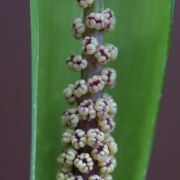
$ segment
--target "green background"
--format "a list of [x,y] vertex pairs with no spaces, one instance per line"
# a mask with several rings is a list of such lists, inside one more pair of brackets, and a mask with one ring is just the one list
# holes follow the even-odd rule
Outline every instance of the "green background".
[[[117,60],[107,65],[115,68],[118,74],[117,85],[113,90],[106,90],[112,95],[119,105],[118,113],[115,120],[117,125],[113,134],[119,146],[119,151],[117,155],[118,166],[113,174],[115,180],[144,180],[147,172],[147,166],[151,149],[153,135],[158,107],[161,96],[161,91],[167,56],[172,13],[173,1],[169,0],[113,0],[111,1],[105,0],[105,6],[113,9],[117,17],[117,26],[115,31],[106,34],[106,42],[112,43],[118,46],[120,54]],[[32,130],[32,151],[31,174],[31,180],[47,180],[54,179],[59,168],[56,159],[61,152],[63,148],[60,142],[61,135],[64,130],[60,120],[61,113],[69,107],[66,103],[61,91],[70,83],[80,78],[80,74],[70,71],[66,68],[65,61],[69,54],[74,53],[81,53],[81,41],[75,40],[72,36],[70,31],[71,23],[75,17],[82,14],[82,9],[78,7],[76,1],[68,0],[31,0],[32,53],[32,87],[33,93],[32,97],[33,103],[32,109],[33,113]]]

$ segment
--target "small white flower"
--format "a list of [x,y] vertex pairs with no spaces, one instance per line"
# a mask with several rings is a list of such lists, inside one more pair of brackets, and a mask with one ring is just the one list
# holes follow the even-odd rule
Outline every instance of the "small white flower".
[[110,54],[110,58],[111,60],[115,60],[117,58],[118,54],[118,48],[112,44],[106,44],[106,48],[107,48]]
[[71,148],[68,149],[63,153],[59,156],[61,157],[58,157],[57,161],[63,165],[67,167],[69,167],[73,165],[73,162],[77,154],[77,151]]
[[102,30],[105,26],[105,19],[103,15],[104,14],[99,13],[95,13],[93,12],[89,14],[86,18],[86,25],[91,29]]
[[92,76],[92,77],[88,79],[88,86],[89,92],[94,93],[96,93],[102,90],[103,90],[104,86],[105,85],[103,80],[102,79],[99,75],[96,75]]
[[105,19],[105,29],[109,31],[110,31],[114,30],[116,22],[116,18],[113,11],[110,9],[108,8],[103,11],[103,15]]
[[79,120],[79,116],[77,108],[73,108],[69,109],[63,114],[62,119],[64,124],[73,128],[74,128],[78,125],[80,118]]
[[72,70],[77,71],[79,71],[86,68],[88,63],[87,64],[87,60],[81,57],[83,56],[79,55],[70,55],[67,60],[66,63],[68,67]]
[[79,149],[85,147],[86,143],[87,143],[85,131],[84,131],[80,129],[77,129],[73,132],[71,141],[73,146],[74,146],[75,149]]
[[109,154],[108,146],[106,144],[102,144],[92,150],[91,154],[93,158],[99,161],[105,161],[107,158]]
[[95,105],[95,109],[97,113],[97,117],[100,119],[103,119],[101,118],[106,117],[109,112],[110,108],[109,105],[104,98],[99,98],[98,100],[97,98]]
[[104,117],[103,119],[98,121],[98,124],[103,132],[106,133],[110,133],[114,130],[115,126],[115,123],[112,117],[108,115],[109,116]]
[[66,145],[70,144],[73,130],[72,129],[68,129],[63,133],[62,138],[63,145],[64,144]]
[[106,94],[105,93],[104,98],[106,101],[109,107],[109,114],[113,116],[115,116],[115,115],[117,112],[117,104],[113,99],[112,97]]
[[73,21],[72,28],[72,32],[75,38],[81,38],[86,29],[85,24],[83,22],[83,18],[79,17],[78,17]]
[[104,174],[107,174],[113,172],[116,166],[116,162],[115,158],[110,156],[111,157],[107,157],[104,161],[99,161],[98,164],[100,168],[100,172]]
[[95,57],[98,63],[101,64],[106,64],[109,60],[110,62],[110,57],[111,55],[108,49],[103,45],[102,45],[100,46],[99,46],[95,54]]
[[103,178],[98,175],[93,175],[89,177],[88,180],[105,180]]
[[112,87],[114,87],[116,80],[116,75],[117,77],[116,72],[114,69],[110,68],[104,68],[101,73],[101,76],[107,86]]
[[88,130],[87,135],[87,144],[92,147],[96,147],[102,144],[100,143],[103,142],[104,138],[104,133],[102,132],[97,128],[93,128],[93,129]]
[[117,144],[112,136],[108,135],[106,135],[104,140],[103,143],[107,145],[110,153],[112,155],[116,154],[118,150],[118,148]]
[[96,38],[95,37],[87,36],[86,36],[82,42],[82,46],[84,54],[91,55],[95,53],[98,45],[98,42]]
[[75,83],[74,88],[74,96],[78,98],[79,98],[84,95],[88,92],[88,88],[86,84],[85,80],[79,80]]
[[94,104],[91,99],[87,99],[89,100],[84,100],[79,106],[79,113],[81,117],[82,120],[87,120],[89,121],[96,118],[96,112],[94,108]]
[[82,153],[78,155],[77,155],[76,159],[74,161],[74,166],[82,173],[89,173],[93,168],[94,164],[92,159],[89,154],[90,153]]
[[67,88],[64,89],[63,93],[66,99],[69,103],[74,103],[76,100],[74,94],[73,95],[74,89],[74,85],[73,84],[69,84]]
[[61,170],[57,175],[57,180],[65,180],[69,179],[72,175],[71,170],[70,168],[64,168],[66,167],[62,168]]
[[80,7],[85,8],[91,7],[91,6],[94,2],[94,0],[77,0],[78,3]]
[[83,177],[78,175],[74,175],[76,176],[73,176],[66,180],[83,180]]

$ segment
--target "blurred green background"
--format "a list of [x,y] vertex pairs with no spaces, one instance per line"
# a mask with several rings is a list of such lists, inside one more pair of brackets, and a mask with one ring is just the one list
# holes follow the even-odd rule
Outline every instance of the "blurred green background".
[[[172,12],[173,1],[169,0],[138,0],[134,1],[130,0],[117,0],[109,1],[105,0],[105,6],[113,9],[117,17],[117,26],[115,31],[106,34],[106,42],[112,43],[118,46],[120,52],[118,59],[107,65],[116,69],[118,74],[117,86],[113,89],[106,91],[113,96],[118,103],[119,107],[118,113],[116,117],[116,128],[113,134],[119,146],[119,151],[117,155],[118,166],[113,174],[115,180],[143,180],[145,179],[154,130],[155,123],[159,102],[161,95],[161,90],[165,67],[166,63]],[[62,94],[62,90],[70,83],[80,78],[80,74],[68,70],[65,64],[67,57],[72,53],[81,53],[81,41],[75,40],[72,36],[70,31],[71,23],[75,17],[82,14],[82,10],[77,5],[76,1],[64,0],[31,0],[32,38],[33,68],[32,66],[33,80],[33,131],[31,180],[47,180],[54,179],[59,168],[56,159],[61,152],[63,148],[60,142],[61,136],[65,128],[61,124],[60,117],[62,112],[69,108]]]

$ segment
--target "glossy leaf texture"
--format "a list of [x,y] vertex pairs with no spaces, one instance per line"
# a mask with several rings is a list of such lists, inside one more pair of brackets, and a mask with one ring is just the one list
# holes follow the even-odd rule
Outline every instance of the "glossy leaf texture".
[[[162,95],[162,87],[166,64],[169,44],[169,37],[172,21],[172,13],[174,1],[170,0],[138,0],[134,1],[130,0],[117,0],[105,1],[105,6],[114,10],[117,17],[117,26],[115,31],[106,34],[106,41],[116,45],[120,48],[119,59],[107,65],[114,67],[117,71],[118,75],[117,86],[112,90],[107,90],[115,99],[118,103],[119,109],[116,119],[116,127],[114,136],[119,146],[119,151],[117,155],[118,165],[113,175],[115,180],[144,180],[146,176],[149,158],[151,150],[158,110],[159,103]],[[64,0],[31,0],[31,19],[32,41],[32,149],[31,172],[31,180],[46,180],[55,179],[59,167],[56,161],[57,156],[61,153],[63,148],[60,142],[60,138],[64,128],[61,124],[61,114],[68,106],[62,94],[62,90],[70,83],[78,79],[81,75],[70,71],[66,68],[65,61],[70,53],[81,53],[81,41],[78,41],[73,38],[70,31],[71,22],[77,16],[82,14],[82,10],[77,6],[76,1]]]

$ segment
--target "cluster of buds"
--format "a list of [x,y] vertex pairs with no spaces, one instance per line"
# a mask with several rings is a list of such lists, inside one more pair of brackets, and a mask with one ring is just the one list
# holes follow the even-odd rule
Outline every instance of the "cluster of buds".
[[[65,98],[68,103],[77,103],[77,107],[70,108],[62,114],[62,122],[67,128],[63,134],[61,141],[65,148],[64,152],[56,159],[63,166],[57,175],[57,180],[111,180],[113,179],[110,173],[112,173],[116,166],[116,161],[114,157],[118,150],[117,145],[111,134],[115,127],[115,123],[114,118],[117,112],[117,105],[111,96],[103,93],[103,90],[105,86],[112,88],[116,82],[116,71],[110,67],[102,68],[102,65],[112,60],[116,59],[118,55],[118,51],[117,47],[111,44],[103,44],[98,38],[98,34],[106,30],[109,31],[114,29],[116,21],[113,10],[106,9],[101,12],[91,12],[91,7],[96,2],[93,0],[77,0],[79,6],[85,9],[88,8],[88,12],[90,12],[86,17],[79,17],[75,19],[72,25],[72,32],[74,37],[79,39],[79,38],[83,37],[82,44],[82,55],[70,55],[67,60],[66,63],[69,69],[76,71],[81,71],[82,73],[81,79],[72,84],[69,84],[63,91]],[[90,72],[89,67],[93,65],[96,69],[94,69],[94,73]],[[87,76],[83,76],[84,72],[86,72]]]

